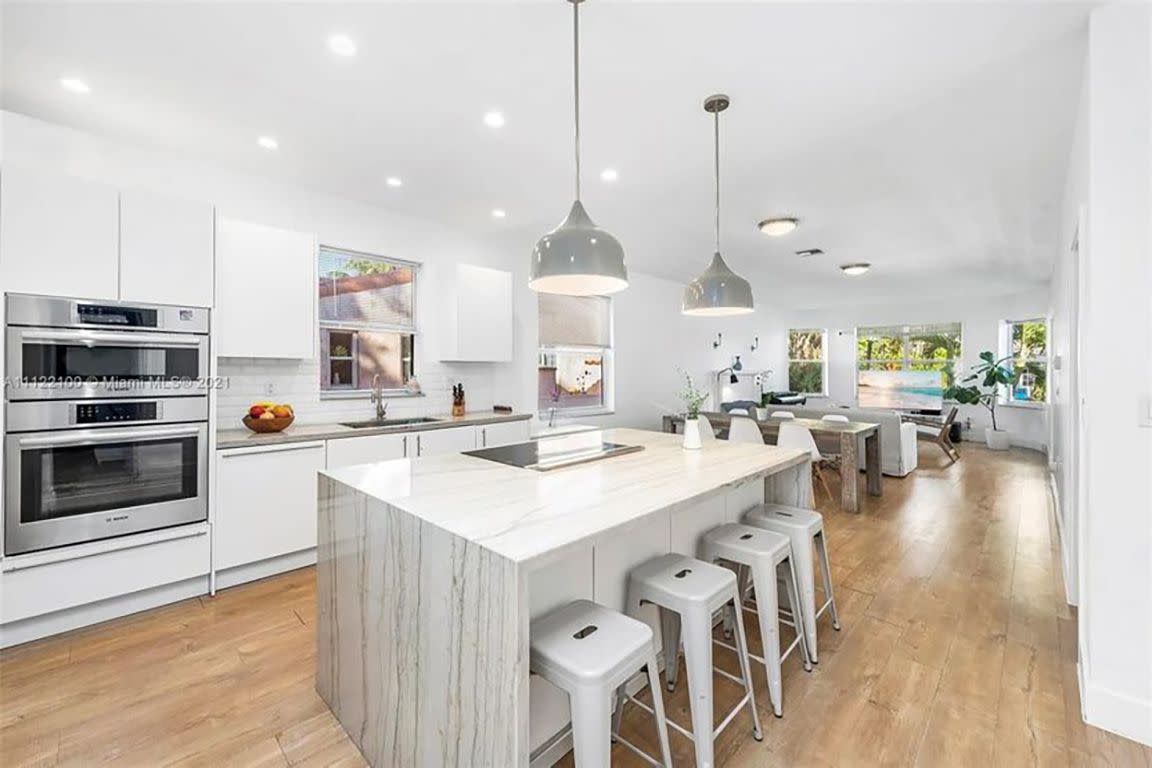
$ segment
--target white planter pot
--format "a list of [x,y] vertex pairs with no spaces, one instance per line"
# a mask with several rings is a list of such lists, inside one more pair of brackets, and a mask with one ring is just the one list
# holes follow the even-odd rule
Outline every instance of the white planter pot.
[[990,427],[985,429],[985,436],[988,449],[1001,451],[1008,450],[1010,446],[1010,434],[1005,430],[994,430]]
[[683,448],[689,450],[696,450],[701,448],[700,429],[699,419],[686,419],[684,423],[684,431]]

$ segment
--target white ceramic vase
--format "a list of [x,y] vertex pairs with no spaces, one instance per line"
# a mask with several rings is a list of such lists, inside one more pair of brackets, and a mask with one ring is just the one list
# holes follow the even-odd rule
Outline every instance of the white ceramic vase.
[[1010,446],[1010,434],[1005,430],[994,430],[990,427],[985,429],[986,443],[989,449],[993,450],[1002,451],[1008,450]]
[[683,448],[687,450],[696,450],[701,448],[700,429],[700,424],[698,418],[686,418],[684,424],[684,429]]

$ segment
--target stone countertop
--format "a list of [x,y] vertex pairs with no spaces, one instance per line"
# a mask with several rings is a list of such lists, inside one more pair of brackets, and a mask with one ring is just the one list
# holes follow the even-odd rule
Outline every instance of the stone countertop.
[[602,441],[644,446],[641,451],[544,472],[519,468],[463,454],[444,454],[415,459],[402,459],[323,471],[322,475],[385,504],[376,509],[405,512],[515,562],[528,562],[664,510],[674,510],[727,486],[735,486],[805,464],[810,458],[800,450],[717,441],[699,450],[683,450],[680,436],[632,429],[612,429],[545,439],[556,446],[571,449]]
[[431,430],[462,426],[472,426],[526,420],[532,418],[532,414],[520,413],[502,413],[490,411],[474,411],[459,417],[448,415],[428,416],[436,421],[414,424],[377,427],[353,428],[338,423],[304,424],[294,424],[279,433],[256,433],[246,429],[222,429],[217,431],[217,450],[249,447],[270,446],[290,443]]

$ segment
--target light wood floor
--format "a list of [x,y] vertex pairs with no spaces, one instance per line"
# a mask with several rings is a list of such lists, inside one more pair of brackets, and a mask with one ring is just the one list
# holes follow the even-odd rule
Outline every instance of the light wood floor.
[[[820,625],[820,663],[810,675],[791,659],[785,669],[785,717],[777,721],[768,710],[762,670],[754,667],[766,736],[763,744],[751,740],[747,716],[739,717],[720,739],[718,758],[723,766],[1116,766],[1152,768],[1152,750],[1081,724],[1075,672],[1075,617],[1065,605],[1042,457],[1022,450],[1002,455],[964,444],[962,461],[947,469],[937,447],[921,445],[921,469],[905,480],[885,478],[883,499],[864,496],[864,514],[848,517],[822,499],[843,631],[833,632],[826,618]],[[360,766],[363,760],[313,690],[315,594],[311,568],[0,653],[0,766],[94,766],[109,763],[130,766]],[[650,744],[654,732],[643,713],[633,708],[625,724],[636,740]],[[671,717],[688,724],[684,684],[666,699]],[[673,733],[677,765],[693,765],[689,742]],[[736,688],[717,677],[718,694],[727,701]],[[639,765],[622,749],[614,765]]]

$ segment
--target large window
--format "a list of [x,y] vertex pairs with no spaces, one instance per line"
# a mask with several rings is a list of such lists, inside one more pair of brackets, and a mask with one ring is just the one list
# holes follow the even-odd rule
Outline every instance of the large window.
[[1011,357],[1011,364],[1017,380],[1010,394],[1011,403],[1043,403],[1047,401],[1048,359],[1048,325],[1046,320],[1036,319],[1021,321],[1006,321],[1001,326],[1001,357]]
[[826,382],[826,359],[825,355],[827,335],[824,329],[791,329],[788,338],[788,389],[793,392],[814,395],[827,395]]
[[943,386],[950,386],[960,364],[962,348],[962,329],[959,323],[904,326],[862,327],[857,329],[857,371],[942,371]]
[[321,361],[321,391],[330,394],[370,389],[376,376],[384,390],[401,390],[413,375],[415,336],[415,301],[417,265],[370,255],[320,247],[318,268],[318,296]]
[[611,300],[605,297],[595,296],[582,297],[547,294],[540,294],[538,298],[539,320],[538,383],[538,403],[541,413],[554,409],[571,413],[588,413],[609,410],[611,406]]

